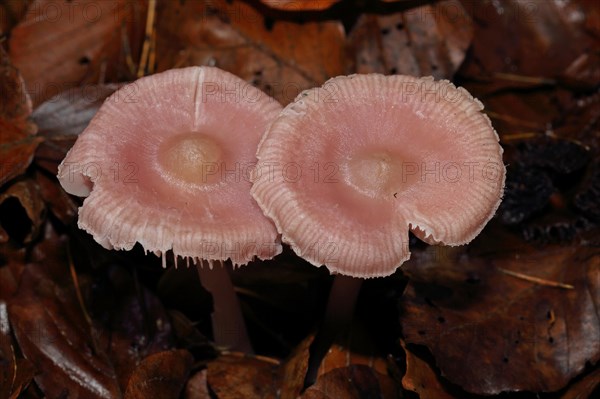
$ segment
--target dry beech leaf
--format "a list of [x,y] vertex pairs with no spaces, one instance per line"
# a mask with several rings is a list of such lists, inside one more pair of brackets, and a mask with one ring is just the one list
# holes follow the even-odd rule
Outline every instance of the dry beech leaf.
[[10,334],[10,325],[8,322],[7,303],[0,300],[0,398],[15,399],[19,397],[24,388],[31,382],[35,372],[32,365],[28,360],[16,357],[15,349],[16,347]]
[[2,243],[0,246],[0,301],[6,301],[16,292],[20,278],[25,266],[26,249],[17,247],[11,243]]
[[0,300],[0,398],[8,398],[13,391],[13,382],[16,376],[16,361],[15,356],[8,320],[7,305],[5,301]]
[[136,369],[130,378],[124,398],[127,399],[139,399],[156,398],[167,399],[171,398],[178,399],[181,392],[187,379],[194,360],[191,354],[185,350],[174,350],[162,352],[146,357]]
[[[15,296],[9,301],[9,317],[21,351],[34,365],[39,372],[35,377],[36,383],[48,397],[83,397],[91,399],[100,398],[120,398],[121,394],[114,369],[108,360],[96,351],[89,325],[81,311],[73,287],[68,284],[56,282],[46,270],[47,264],[30,264],[23,273],[19,288]],[[69,270],[62,268],[68,282]]]
[[23,131],[18,129],[13,125],[7,123],[0,118],[0,129],[2,136],[0,143],[0,155],[2,159],[0,166],[0,186],[13,179],[21,175],[27,168],[33,160],[34,153],[39,144],[43,139],[40,137],[27,134],[23,134]]
[[570,387],[567,390],[559,399],[583,399],[596,397],[593,395],[597,395],[600,390],[600,368],[597,367],[596,370],[593,371],[575,383]]
[[398,389],[392,379],[386,375],[380,374],[369,367],[364,365],[351,365],[353,366],[335,369],[319,377],[314,385],[308,388],[301,397],[301,399],[358,399],[369,398],[394,399],[398,397]]
[[85,84],[103,82],[108,79],[114,80],[120,76],[129,76],[130,72],[126,70],[124,43],[129,43],[135,58],[135,48],[140,41],[145,21],[145,2],[135,2],[123,0],[106,1],[84,0],[73,2],[62,0],[35,0],[29,7],[23,21],[12,30],[10,40],[10,55],[24,77],[29,93],[36,105],[67,89]]
[[[401,322],[406,342],[428,346],[433,354],[437,364],[445,378],[471,392],[481,394],[495,394],[505,391],[524,391],[543,392],[559,390],[583,370],[588,362],[593,364],[600,359],[600,341],[593,338],[600,336],[600,252],[597,247],[573,246],[550,246],[539,248],[524,244],[506,233],[488,229],[468,247],[442,248],[428,247],[425,251],[413,251],[413,258],[402,267],[412,278],[401,301]],[[521,275],[538,277],[543,283],[526,280]],[[551,286],[552,283],[572,285],[573,289]]]
[[267,358],[246,356],[242,354],[234,353],[224,354],[215,360],[208,363],[207,379],[209,387],[216,395],[218,398],[229,399],[251,399],[255,398],[270,399],[275,399],[277,396],[277,370],[279,366],[279,362]]
[[0,133],[0,155],[2,160],[0,164],[0,186],[23,173],[32,161],[34,152],[41,139],[35,135],[37,126],[28,121],[32,108],[31,101],[25,88],[23,80],[19,72],[11,63],[5,51],[0,46]]
[[[158,69],[162,71],[174,67],[194,65],[213,65],[231,72],[261,89],[284,104],[290,103],[302,90],[320,85],[329,78],[346,72],[343,28],[339,21],[294,23],[285,21],[268,20],[250,5],[240,1],[213,0],[209,2],[191,1],[180,3],[160,3],[157,12],[157,52],[162,55],[158,58]],[[233,94],[244,100],[244,88],[231,88]]]
[[559,75],[580,55],[587,52],[597,39],[586,32],[586,21],[594,16],[586,12],[586,1],[554,2],[525,2],[517,0],[509,0],[501,2],[483,2],[475,0],[463,0],[464,7],[477,22],[472,51],[474,55],[463,67],[465,73],[474,76],[488,75],[499,72],[527,76],[537,76],[554,77]]
[[[67,90],[49,99],[37,107],[32,114],[32,119],[38,126],[39,134],[47,137],[59,139],[66,136],[77,136],[84,130],[106,99],[122,86],[122,84],[101,84],[99,85],[88,85]],[[112,100],[125,103],[135,101],[135,85],[129,87]]]
[[406,348],[405,342],[401,341],[406,357],[406,372],[402,380],[402,384],[405,389],[417,393],[420,399],[454,399],[455,397],[447,392],[440,382],[436,373],[428,363]]
[[[339,338],[331,347],[323,359],[318,371],[318,378],[335,369],[360,365],[367,366],[377,373],[387,376],[387,363],[385,359],[374,355],[376,351],[368,337],[354,323],[348,333]],[[294,399],[299,396],[303,388],[309,360],[309,350],[314,338],[312,333],[296,347],[292,353],[280,367],[280,399]]]
[[356,72],[363,73],[404,74],[418,76],[432,75],[437,78],[451,78],[463,61],[473,35],[473,24],[470,17],[458,0],[447,0],[415,8],[399,13],[381,16],[366,14],[360,16],[358,21],[349,36],[349,43],[355,58]]
[[314,338],[314,334],[311,334],[299,344],[281,366],[279,372],[279,376],[281,389],[280,394],[280,399],[296,399],[301,393],[304,387],[304,382],[307,372],[309,356],[309,350]]
[[[37,183],[31,179],[17,181],[0,193],[0,206],[12,200],[16,200],[25,213],[25,217],[29,219],[29,225],[27,222],[17,218],[22,215],[16,212],[12,212],[1,216],[0,220],[6,223],[5,230],[10,234],[15,234],[12,238],[19,242],[30,243],[38,234],[41,226],[44,220],[46,208],[43,200],[40,194],[40,189]],[[12,231],[8,231],[7,224],[10,224]]]
[[[84,297],[88,299],[89,312],[95,322],[94,326],[98,332],[97,346],[110,359],[117,376],[120,387],[125,391],[130,377],[135,371],[138,364],[149,355],[166,351],[174,347],[172,329],[168,313],[159,299],[154,293],[135,280],[124,267],[113,265],[103,265],[99,276],[92,282],[80,278],[84,293]],[[101,258],[92,251],[86,256]],[[101,250],[95,247],[95,251]]]
[[[69,89],[49,99],[36,108],[32,114],[32,120],[38,125],[39,135],[46,139],[38,148],[35,159],[36,164],[56,175],[58,166],[74,143],[77,137],[87,126],[105,100],[123,85],[119,84],[102,84],[100,85],[89,85]],[[135,101],[135,84],[112,99],[117,102],[128,102]]]
[[331,370],[342,367],[348,367],[352,365],[364,365],[369,367],[381,374],[387,374],[387,363],[384,357],[375,355],[375,349],[372,342],[368,340],[368,337],[360,337],[355,328],[350,332],[351,340],[345,338],[343,344],[339,344],[340,340],[331,347],[323,360],[319,369],[318,376],[323,375]]
[[54,177],[55,176],[50,177],[43,172],[36,171],[35,176],[35,180],[39,187],[40,194],[52,214],[65,225],[69,225],[74,220],[77,215],[78,206],[75,202],[60,186]]
[[0,36],[9,34],[10,30],[22,19],[26,12],[29,4],[33,0],[4,0],[0,5]]
[[185,388],[184,395],[184,399],[211,399],[210,394],[207,383],[207,372],[205,369],[194,374],[188,381]]
[[585,99],[570,89],[595,91],[593,78],[598,74],[597,53],[599,48],[593,25],[600,26],[600,13],[589,12],[592,3],[576,0],[565,2],[524,2],[512,0],[499,3],[463,0],[464,7],[476,22],[471,52],[459,71],[466,88],[483,101],[501,140],[508,143],[510,139],[523,133],[543,135],[565,126],[579,136],[586,135],[591,136],[598,123],[597,106],[597,94]]

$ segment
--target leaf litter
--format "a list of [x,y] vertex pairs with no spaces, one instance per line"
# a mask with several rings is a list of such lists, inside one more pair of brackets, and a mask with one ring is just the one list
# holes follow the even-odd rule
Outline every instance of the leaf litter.
[[[160,391],[160,397],[215,398],[260,397],[351,398],[374,397],[468,398],[519,391],[519,397],[565,398],[592,397],[599,392],[600,328],[600,215],[600,66],[600,8],[592,2],[574,0],[550,2],[486,1],[327,1],[309,2],[238,0],[68,2],[38,0],[0,4],[0,92],[1,164],[0,175],[0,397],[144,397]],[[311,337],[322,313],[331,277],[286,251],[278,259],[252,264],[233,276],[259,356],[220,352],[210,343],[210,299],[183,270],[160,270],[159,261],[136,248],[129,253],[107,252],[74,227],[79,200],[66,195],[55,180],[56,167],[107,96],[124,83],[141,75],[189,65],[213,65],[231,71],[286,104],[301,92],[339,74],[372,72],[427,75],[454,80],[483,101],[505,148],[508,180],[504,203],[495,221],[468,247],[440,249],[411,240],[413,259],[400,271],[381,282],[366,282],[349,340],[341,339],[326,358],[316,384],[303,391],[302,385]]]

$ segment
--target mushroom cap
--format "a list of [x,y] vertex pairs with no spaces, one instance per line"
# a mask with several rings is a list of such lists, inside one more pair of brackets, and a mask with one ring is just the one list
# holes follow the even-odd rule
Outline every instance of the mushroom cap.
[[499,139],[487,116],[482,113],[483,105],[463,88],[457,88],[448,81],[397,75],[389,76],[370,74],[332,78],[321,87],[305,91],[283,110],[262,139],[257,155],[259,162],[254,172],[252,194],[266,215],[274,221],[284,241],[289,243],[295,252],[316,266],[326,265],[331,272],[363,278],[391,275],[410,255],[408,246],[409,230],[426,242],[453,245],[465,244],[477,236],[495,212],[501,200],[505,178],[505,171]]
[[142,78],[121,88],[107,99],[60,165],[58,177],[63,188],[71,194],[86,197],[79,211],[78,226],[90,233],[105,248],[131,249],[137,241],[148,251],[163,254],[171,248],[175,256],[215,260],[231,259],[236,264],[245,264],[256,256],[262,259],[272,258],[282,250],[275,226],[263,214],[250,195],[250,171],[256,164],[255,152],[261,136],[269,124],[282,109],[278,102],[234,75],[216,68],[206,67],[191,67],[172,70]]

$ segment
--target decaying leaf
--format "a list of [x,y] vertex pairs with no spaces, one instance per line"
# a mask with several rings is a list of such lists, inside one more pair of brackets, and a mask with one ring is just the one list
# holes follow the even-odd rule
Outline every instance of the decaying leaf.
[[[119,88],[122,84],[102,84],[98,85],[89,85],[67,90],[51,98],[38,106],[32,114],[32,119],[38,126],[39,134],[49,138],[58,140],[62,137],[72,136],[73,139],[84,130],[105,100]],[[135,101],[135,91],[120,93],[120,97],[113,99],[124,103]]]
[[592,398],[600,392],[600,368],[598,368],[586,376],[581,380],[577,382],[566,391],[561,397],[561,399],[579,399]]
[[162,352],[146,357],[136,369],[130,379],[127,388],[125,395],[125,399],[144,399],[152,397],[168,399],[178,399],[181,392],[188,377],[193,362],[193,358],[190,353],[184,350],[175,350]]
[[421,399],[455,399],[456,397],[448,393],[441,384],[435,371],[429,364],[407,348],[404,342],[401,342],[406,356],[406,372],[402,380],[403,389],[417,393]]
[[185,388],[184,399],[211,399],[207,383],[207,372],[205,369],[194,374],[188,381]]
[[39,188],[40,194],[49,210],[54,216],[64,224],[67,225],[73,221],[77,214],[77,205],[73,199],[62,189],[54,177],[55,176],[50,177],[46,173],[37,171],[35,174],[35,179]]
[[432,5],[425,5],[399,13],[381,16],[365,14],[360,17],[357,24],[349,35],[349,40],[358,73],[404,74],[418,76],[432,75],[437,78],[452,78],[464,59],[473,34],[471,18],[458,0],[439,1]]
[[46,206],[40,194],[40,188],[34,180],[28,179],[15,182],[0,193],[0,207],[3,211],[0,217],[0,230],[3,230],[16,241],[27,243],[32,241],[37,235],[44,220]]
[[41,139],[35,135],[37,126],[28,121],[32,108],[31,101],[25,88],[23,80],[19,72],[11,63],[4,49],[0,46],[0,166],[0,186],[23,173],[32,161],[34,151]]
[[[68,285],[60,285],[54,281],[45,269],[45,265],[31,264],[25,269],[17,294],[9,301],[9,317],[20,348],[27,359],[31,361],[39,372],[35,377],[36,382],[47,396],[52,397],[66,396],[93,398],[117,398],[121,395],[115,372],[111,364],[102,354],[97,352],[92,331],[80,309],[73,288]],[[66,281],[70,273],[64,268]]]
[[[193,65],[213,65],[234,73],[251,84],[255,85],[284,104],[290,103],[302,90],[320,85],[329,78],[346,72],[343,27],[338,21],[296,23],[270,20],[263,16],[250,5],[238,0],[231,1],[215,0],[210,2],[186,1],[177,5],[162,3],[158,10],[157,39],[157,51],[162,55],[158,60],[158,70]],[[231,93],[243,101],[244,88],[231,88]]]
[[74,2],[63,0],[35,0],[30,4],[23,21],[12,30],[10,40],[10,54],[14,63],[23,76],[33,103],[37,105],[59,93],[77,86],[102,83],[106,80],[130,75],[124,59],[135,57],[145,22],[145,2],[133,2],[124,0],[106,1],[85,0]]
[[301,397],[303,399],[355,399],[370,398],[393,399],[398,398],[398,389],[391,378],[386,375],[382,375],[371,368],[363,365],[353,365],[348,367],[335,369],[319,377],[316,383],[307,389]]
[[[56,176],[58,166],[74,143],[78,136],[87,126],[105,100],[119,88],[121,84],[100,84],[68,89],[49,99],[37,107],[32,114],[32,119],[37,125],[39,129],[39,135],[46,139],[37,149],[35,159],[37,164]],[[135,101],[135,91],[125,92],[112,100],[126,102]]]
[[254,398],[275,399],[277,396],[277,370],[279,362],[266,358],[245,356],[242,354],[231,353],[225,354],[208,364],[208,372],[207,379],[209,387],[219,398],[232,398],[230,399]]
[[526,390],[536,392],[554,391],[562,388],[589,363],[596,363],[600,358],[600,312],[600,253],[597,247],[583,246],[550,246],[539,248],[524,244],[510,234],[489,228],[467,248],[440,249],[433,247],[413,252],[413,259],[403,266],[412,278],[401,302],[401,322],[406,341],[427,346],[432,352],[443,375],[468,391],[481,394],[495,394],[504,391]]

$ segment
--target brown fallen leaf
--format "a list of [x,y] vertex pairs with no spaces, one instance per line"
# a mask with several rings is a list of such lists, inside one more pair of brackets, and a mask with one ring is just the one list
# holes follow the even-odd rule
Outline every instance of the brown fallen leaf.
[[[317,374],[319,378],[333,370],[341,368],[362,365],[369,367],[375,372],[384,375],[388,374],[388,364],[383,355],[378,354],[371,339],[357,323],[353,323],[346,334],[342,334],[331,347],[323,359]],[[294,399],[298,397],[304,388],[304,383],[307,372],[310,346],[314,339],[314,334],[311,334],[299,344],[282,364],[279,371],[280,399]]]
[[568,388],[564,394],[559,399],[582,399],[593,398],[598,392],[600,388],[600,367],[596,367],[596,369],[587,375],[582,379],[578,381]]
[[16,292],[21,274],[25,267],[26,249],[18,246],[16,243],[7,242],[0,244],[0,300],[6,301]]
[[417,393],[421,399],[452,399],[457,398],[445,390],[436,373],[428,363],[406,348],[405,342],[401,341],[406,357],[406,372],[402,380],[403,389]]
[[279,366],[279,362],[269,358],[247,356],[237,353],[226,353],[208,364],[207,379],[209,387],[216,395],[218,398],[229,399],[255,399],[253,398],[274,399],[277,397],[277,370]]
[[307,372],[309,357],[309,350],[314,338],[314,334],[311,334],[296,347],[289,356],[282,364],[279,370],[280,399],[296,399],[301,393],[304,388],[304,383]]
[[[498,229],[489,228],[469,247],[440,249],[433,247],[413,252],[413,258],[403,266],[411,279],[401,303],[401,323],[406,342],[424,345],[431,350],[442,373],[446,378],[470,392],[481,394],[495,394],[505,391],[523,390],[537,392],[555,391],[562,388],[589,363],[600,361],[600,341],[594,338],[600,336],[600,316],[597,305],[600,298],[600,251],[594,246],[548,246],[539,248],[523,243],[513,236]],[[533,276],[545,280],[572,285],[575,289],[565,289],[538,284],[502,273],[499,268]]]
[[69,225],[76,217],[78,207],[74,200],[61,188],[54,176],[50,177],[45,173],[41,171],[36,171],[35,176],[35,181],[39,187],[41,196],[45,202],[50,212],[65,225]]
[[16,363],[15,354],[9,327],[8,320],[7,305],[5,301],[0,300],[0,398],[8,398],[14,390],[13,383],[16,376]]
[[15,348],[16,347],[11,336],[10,325],[8,321],[7,305],[6,302],[0,300],[0,398],[16,399],[31,381],[34,375],[35,371],[32,365],[28,360],[18,357]]
[[319,377],[314,385],[308,388],[300,398],[305,399],[356,399],[371,398],[394,399],[399,397],[399,389],[391,378],[375,371],[370,367],[362,365],[351,365],[353,366],[335,369]]
[[372,341],[366,336],[359,336],[360,333],[355,327],[349,332],[347,337],[343,337],[336,342],[329,350],[327,354],[324,358],[319,369],[318,375],[323,375],[334,369],[342,367],[348,367],[356,365],[362,365],[370,367],[374,371],[383,374],[387,374],[387,362],[383,355],[377,356],[377,352]]
[[354,58],[356,72],[363,73],[404,74],[418,76],[432,75],[437,78],[452,78],[464,59],[473,35],[472,20],[458,0],[439,1],[432,5],[425,5],[394,14],[380,16],[365,14],[361,16],[349,36],[349,42]]
[[[40,136],[44,137],[45,141],[37,148],[35,159],[35,163],[56,176],[58,166],[74,143],[77,137],[87,126],[105,100],[119,88],[122,84],[101,84],[99,85],[89,85],[69,89],[49,99],[37,107],[31,115],[32,120],[37,124]],[[115,98],[114,101],[134,101],[134,92],[122,92],[120,97]]]
[[[159,72],[174,67],[194,65],[213,65],[234,73],[284,104],[289,103],[303,90],[319,85],[329,78],[346,72],[344,33],[341,23],[337,21],[295,23],[267,19],[250,5],[238,0],[231,1],[215,0],[210,2],[188,1],[181,3],[160,3],[157,12],[157,51],[161,56],[157,59]],[[244,94],[243,88],[234,89],[242,99]]]
[[[132,276],[122,264],[125,260],[117,261],[112,253],[101,248],[94,243],[88,247],[79,242],[72,242],[73,257],[78,265],[92,265],[96,270],[90,274],[79,276],[82,297],[96,332],[95,343],[98,351],[109,360],[115,371],[119,385],[124,393],[128,385],[128,381],[140,362],[152,354],[163,352],[175,348],[174,338],[169,315],[159,298],[150,290],[141,283],[136,275]],[[91,240],[90,236],[85,236],[85,240]]]
[[[567,3],[523,2],[516,0],[509,0],[502,2],[485,2],[469,0],[462,0],[464,7],[476,22],[472,53],[475,55],[467,61],[463,67],[464,72],[469,75],[487,75],[499,72],[528,76],[556,77],[561,73],[581,54],[586,52],[597,39],[590,35],[585,27],[588,14],[585,11],[587,1],[576,0]],[[533,56],[533,54],[543,54],[543,56]]]
[[37,237],[41,226],[45,218],[46,207],[40,193],[40,188],[34,180],[30,179],[20,180],[7,187],[4,191],[0,192],[0,209],[9,206],[9,202],[13,201],[9,211],[5,211],[0,217],[0,229],[4,228],[11,238],[20,243],[28,243]]
[[46,265],[30,264],[23,273],[20,286],[15,296],[9,301],[9,315],[19,346],[25,357],[31,361],[39,373],[35,377],[36,383],[48,397],[59,397],[63,395],[76,397],[97,398],[120,398],[121,394],[115,373],[109,361],[95,350],[94,335],[80,310],[72,288],[68,285],[56,284],[44,269]]
[[[97,85],[89,85],[69,89],[60,93],[41,104],[35,109],[31,116],[33,120],[38,126],[39,134],[53,140],[58,140],[70,136],[75,139],[86,127],[107,98],[123,85],[119,84],[101,84]],[[134,101],[135,92],[125,92],[113,100],[125,102]]]
[[0,186],[23,173],[32,161],[34,150],[42,139],[34,135],[37,130],[35,125],[28,121],[32,108],[31,101],[25,88],[23,80],[19,72],[11,63],[4,49],[0,46],[0,155],[1,159],[0,166]]
[[0,37],[8,35],[13,27],[22,19],[26,12],[29,4],[33,0],[4,0],[0,5]]
[[185,350],[174,350],[157,353],[150,356],[146,357],[136,369],[130,378],[124,398],[127,399],[139,399],[156,398],[167,399],[171,398],[176,399],[178,398],[186,382],[194,360],[191,354]]
[[186,399],[211,399],[210,394],[207,383],[207,372],[205,369],[194,374],[188,381],[185,388],[184,397]]
[[135,2],[123,0],[106,1],[83,0],[78,2],[47,0],[35,0],[30,5],[23,21],[12,30],[10,40],[10,54],[15,65],[23,75],[29,93],[35,106],[59,93],[73,87],[104,82],[131,75],[124,62],[127,56],[135,58],[138,52],[145,21],[145,2]]

